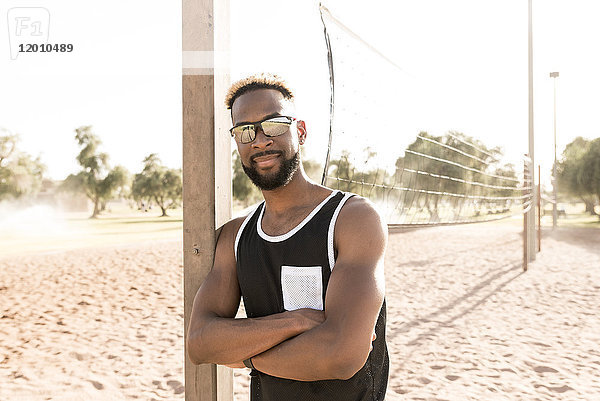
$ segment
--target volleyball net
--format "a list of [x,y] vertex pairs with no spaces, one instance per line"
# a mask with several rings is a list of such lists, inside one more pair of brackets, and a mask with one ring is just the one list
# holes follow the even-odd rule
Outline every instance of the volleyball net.
[[429,106],[436,92],[351,30],[323,6],[320,8],[328,54],[331,96],[330,105],[330,135],[322,182],[326,186],[356,193],[373,201],[384,215],[390,227],[446,225],[474,223],[504,219],[523,214],[531,208],[533,200],[532,167],[528,157],[507,157],[500,148],[464,133],[445,129],[426,122],[437,119]]

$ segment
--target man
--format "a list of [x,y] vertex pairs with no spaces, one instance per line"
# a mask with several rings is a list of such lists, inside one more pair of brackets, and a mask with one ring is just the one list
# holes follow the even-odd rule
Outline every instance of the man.
[[[229,91],[226,102],[231,112],[234,136],[245,173],[262,191],[265,201],[246,217],[234,219],[224,225],[218,236],[213,268],[196,294],[187,337],[188,354],[193,364],[216,363],[236,368],[251,367],[251,400],[272,401],[345,401],[384,400],[388,377],[388,356],[385,340],[385,315],[383,258],[387,240],[387,228],[370,202],[360,197],[327,188],[312,182],[305,174],[299,156],[299,148],[307,138],[306,123],[295,116],[293,93],[278,76],[257,75],[235,83]],[[248,318],[234,319],[242,296]]]

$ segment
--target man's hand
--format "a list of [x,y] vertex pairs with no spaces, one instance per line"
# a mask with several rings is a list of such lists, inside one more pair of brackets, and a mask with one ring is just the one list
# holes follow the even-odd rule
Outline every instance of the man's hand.
[[236,362],[238,363],[227,364],[223,366],[226,366],[233,369],[240,368],[246,368],[246,366],[242,363],[244,362]]
[[370,353],[373,349],[373,343],[376,339],[376,335],[375,330],[372,334],[372,338],[370,347],[370,351],[369,351]]
[[299,315],[299,319],[302,319],[303,323],[304,330],[302,331],[307,331],[319,325],[325,321],[325,312],[321,310],[317,310],[308,308],[304,308],[300,309],[296,309],[293,313]]
[[[324,313],[325,312],[311,309],[298,309],[299,313],[305,314],[310,316],[317,317],[312,322],[324,321]],[[246,368],[243,362],[238,362],[236,363],[226,364],[227,367],[235,369],[238,368]],[[376,334],[374,331],[372,334],[372,342],[376,341]],[[371,342],[370,351],[373,351],[373,346]],[[315,326],[319,324],[318,322]]]
[[[321,324],[325,319],[325,315],[324,311],[307,308],[302,308],[287,313],[293,314],[295,318],[300,322],[299,325],[303,328],[303,332],[311,329]],[[246,368],[242,361],[233,363],[225,364],[223,365],[234,369],[239,368]]]

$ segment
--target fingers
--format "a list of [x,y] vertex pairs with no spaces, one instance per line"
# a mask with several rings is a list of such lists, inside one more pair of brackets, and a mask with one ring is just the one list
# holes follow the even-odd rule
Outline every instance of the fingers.
[[373,341],[375,341],[376,337],[376,333],[374,332],[373,331],[372,336],[370,347],[370,351],[369,351],[370,353],[373,349]]

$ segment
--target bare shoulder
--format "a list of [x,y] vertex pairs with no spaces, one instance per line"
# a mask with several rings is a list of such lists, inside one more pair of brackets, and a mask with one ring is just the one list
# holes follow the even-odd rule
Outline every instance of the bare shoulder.
[[[248,215],[245,216],[237,217],[230,220],[217,229],[217,235],[216,233],[217,242],[216,246],[217,252],[215,261],[229,260],[231,263],[235,263],[235,240],[237,235]],[[253,213],[252,210],[249,214]]]
[[361,248],[368,244],[383,243],[384,248],[387,241],[387,226],[374,204],[369,200],[357,195],[348,199],[340,211],[335,227],[335,243],[339,247],[346,243],[357,245],[364,244]]
[[247,216],[240,216],[242,217],[237,217],[229,221],[222,226],[218,228],[216,233],[217,243],[217,249],[226,250],[233,258],[234,252],[235,240],[238,232]]
[[361,226],[366,225],[375,229],[386,229],[383,231],[387,231],[387,227],[383,219],[374,204],[369,199],[356,195],[347,200],[347,201],[341,209],[336,226],[336,228],[342,226]]
[[237,217],[230,220],[226,223],[217,229],[217,238],[221,238],[221,235],[230,236],[232,235],[234,238],[247,216],[240,216],[242,217]]

